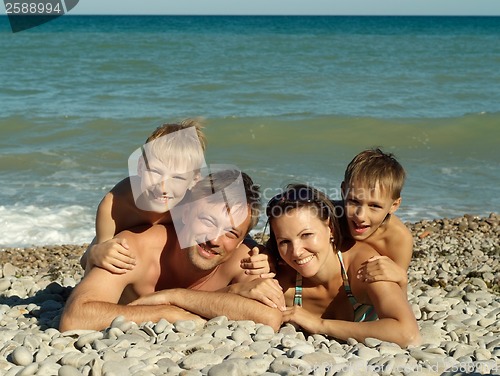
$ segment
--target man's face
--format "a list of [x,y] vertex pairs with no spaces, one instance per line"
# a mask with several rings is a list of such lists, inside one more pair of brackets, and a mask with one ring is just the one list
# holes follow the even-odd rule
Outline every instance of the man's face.
[[356,240],[361,241],[365,240],[375,233],[384,222],[388,214],[391,214],[397,210],[401,201],[400,199],[393,200],[386,191],[382,190],[378,183],[375,188],[347,187],[344,191],[344,195],[346,215],[351,236]]
[[140,171],[140,186],[141,195],[136,201],[136,205],[143,210],[161,213],[169,211],[179,203],[184,197],[188,189],[192,187],[195,182],[196,177],[196,173],[192,171],[186,171],[186,168],[171,168],[167,166],[159,160],[154,158],[148,158],[147,164],[143,162],[143,167]]
[[[189,258],[194,266],[202,270],[210,270],[224,262],[231,256],[232,252],[240,246],[244,239],[249,229],[251,221],[250,210],[247,205],[238,205],[230,208],[223,202],[211,202],[207,199],[198,200],[195,205],[189,206],[185,212],[183,218],[184,225],[178,236],[181,247],[186,248]],[[182,246],[189,244],[188,248]]]

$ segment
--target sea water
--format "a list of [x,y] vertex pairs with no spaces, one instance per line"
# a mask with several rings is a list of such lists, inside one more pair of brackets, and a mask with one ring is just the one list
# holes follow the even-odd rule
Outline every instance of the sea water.
[[249,173],[262,188],[264,202],[289,182],[310,182],[337,199],[345,167],[357,152],[375,145],[395,154],[409,174],[398,213],[404,221],[460,216],[466,213],[483,216],[500,209],[499,138],[500,134],[500,17],[332,17],[124,16],[64,16],[39,27],[13,34],[5,16],[0,19],[0,247],[90,242],[94,235],[95,210],[102,196],[128,173],[127,158],[157,126],[189,117],[205,117],[208,143],[207,164],[230,163]]

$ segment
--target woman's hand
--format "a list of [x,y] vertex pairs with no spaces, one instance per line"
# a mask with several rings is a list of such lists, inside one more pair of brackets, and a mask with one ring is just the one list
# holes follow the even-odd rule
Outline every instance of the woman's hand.
[[323,331],[322,327],[323,319],[311,313],[302,307],[300,306],[294,306],[292,307],[287,307],[285,311],[283,312],[282,319],[284,323],[287,322],[298,325],[306,331],[310,333],[322,333]]

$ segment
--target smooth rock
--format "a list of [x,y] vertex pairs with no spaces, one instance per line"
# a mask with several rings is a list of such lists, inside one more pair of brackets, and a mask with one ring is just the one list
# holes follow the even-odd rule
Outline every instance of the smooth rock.
[[26,366],[32,363],[33,361],[33,353],[23,346],[19,346],[13,351],[11,355],[13,363],[20,366]]

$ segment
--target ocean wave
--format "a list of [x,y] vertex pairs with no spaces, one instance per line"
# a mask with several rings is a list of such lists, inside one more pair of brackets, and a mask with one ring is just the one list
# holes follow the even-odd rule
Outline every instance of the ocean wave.
[[52,207],[50,208],[31,205],[26,206],[20,205],[13,205],[11,206],[0,206],[0,247],[23,247],[41,245],[64,244],[77,244],[90,243],[94,236],[94,211],[89,208],[76,205]]

